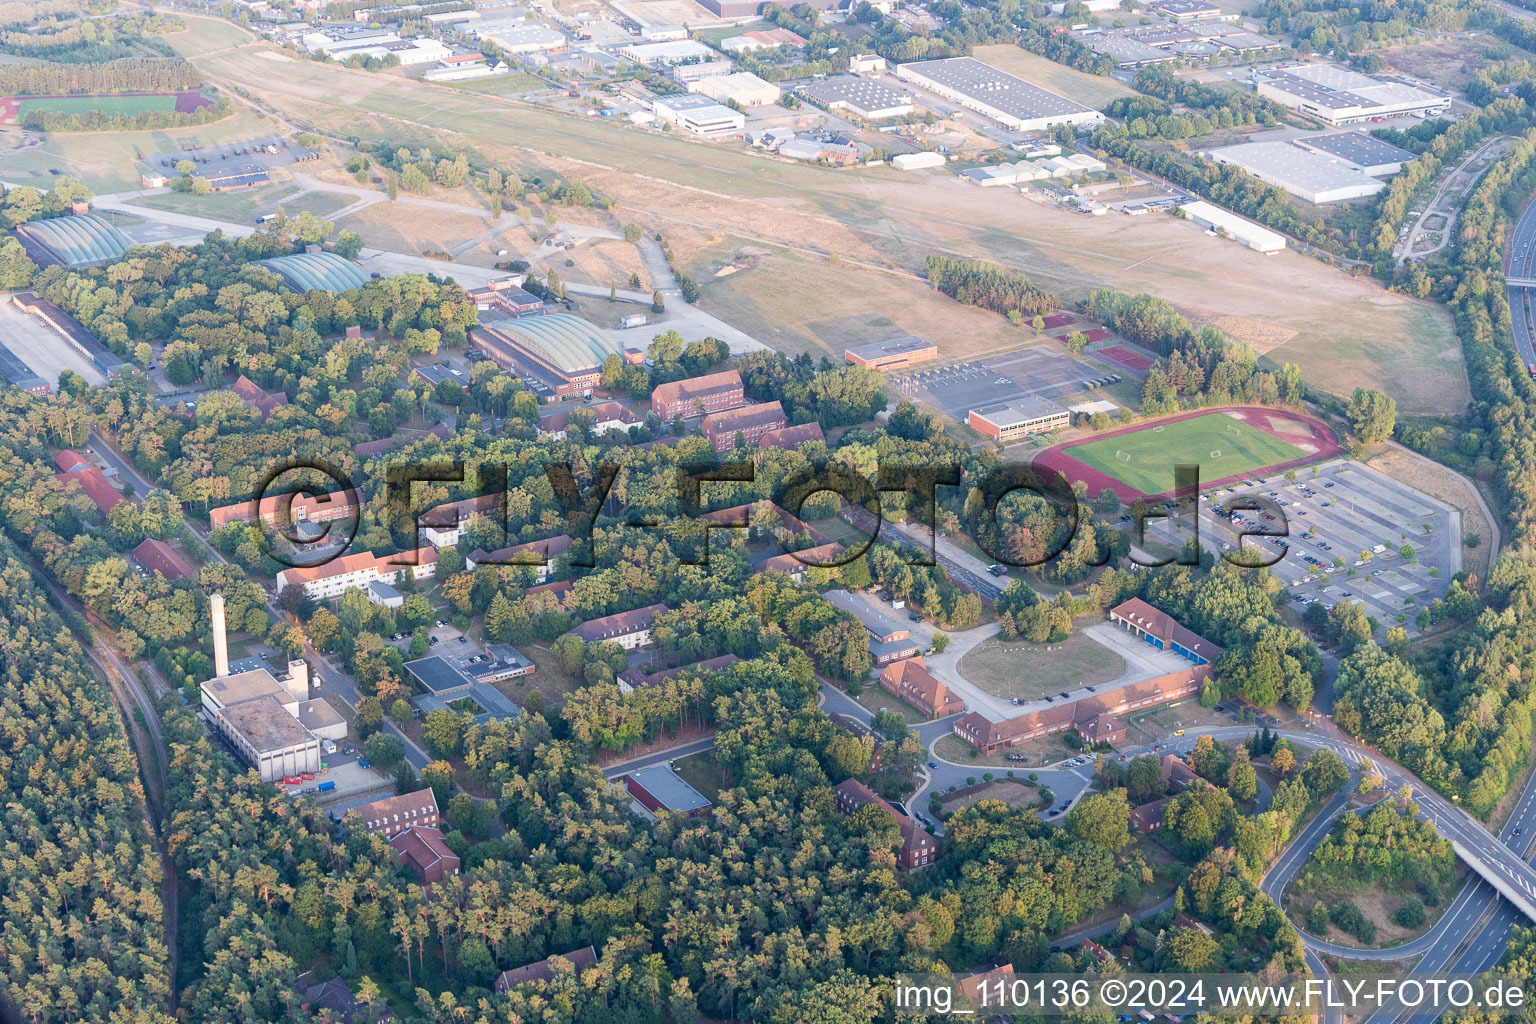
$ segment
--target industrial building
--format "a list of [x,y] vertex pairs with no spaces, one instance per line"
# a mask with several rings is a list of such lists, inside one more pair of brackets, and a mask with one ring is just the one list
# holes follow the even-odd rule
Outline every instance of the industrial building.
[[1069,410],[1049,400],[1036,397],[1030,397],[985,406],[970,410],[967,421],[970,427],[998,442],[1006,442],[1017,438],[1064,428],[1070,424],[1071,414]]
[[1202,17],[1193,19],[1176,19],[1174,23],[1118,28],[1080,28],[1072,34],[1095,52],[1114,58],[1123,69],[1183,58],[1202,60],[1214,57],[1234,57],[1251,55],[1284,46],[1281,40],[1251,32],[1227,19]]
[[280,681],[265,667],[246,668],[232,672],[229,657],[223,596],[217,593],[209,597],[215,675],[200,684],[200,713],[227,742],[268,782],[320,770],[321,743],[347,737],[347,721],[323,699],[309,699],[309,665],[302,658],[288,662],[288,675]]
[[720,48],[729,53],[749,53],[765,49],[775,49],[782,46],[803,46],[808,42],[805,38],[792,31],[780,27],[769,30],[758,30],[723,38],[720,43]]
[[745,115],[703,95],[685,94],[677,96],[658,97],[652,102],[653,112],[658,120],[708,138],[721,138],[741,134],[745,128]]
[[776,103],[780,97],[780,88],[749,72],[737,72],[726,75],[708,76],[696,80],[688,84],[689,91],[715,100],[721,103],[734,103],[742,107],[762,106]]
[[845,358],[847,362],[868,367],[883,372],[937,359],[939,354],[936,345],[916,336],[905,336],[884,341],[870,343],[845,349]]
[[51,390],[49,383],[30,369],[23,360],[1,342],[0,344],[0,376],[17,389],[41,396],[49,394]]
[[1259,252],[1270,254],[1283,250],[1287,243],[1286,237],[1204,201],[1186,203],[1178,209],[1183,217],[1201,226],[1237,241]]
[[898,170],[905,171],[942,167],[947,160],[941,153],[930,151],[913,153],[901,154],[890,159],[891,166]]
[[560,49],[567,45],[568,39],[562,32],[537,22],[500,20],[495,22],[485,21],[474,26],[472,30],[478,40],[494,43],[506,54],[517,55],[545,52]]
[[674,65],[667,71],[674,81],[685,86],[702,78],[729,74],[735,69],[735,64],[732,60],[718,59],[694,63]]
[[756,445],[764,434],[782,429],[788,425],[781,404],[777,401],[741,407],[711,414],[705,417],[701,425],[701,431],[718,451],[727,451],[734,448],[738,434],[745,439],[746,446]]
[[1346,131],[1320,135],[1297,137],[1291,143],[1303,149],[1340,160],[1371,176],[1386,177],[1399,173],[1405,163],[1417,157],[1411,152],[1359,131]]
[[437,550],[427,545],[410,553],[378,556],[366,551],[347,555],[316,566],[287,568],[276,575],[276,590],[278,594],[291,587],[301,587],[308,598],[318,601],[339,598],[348,588],[365,588],[372,582],[390,583],[402,572],[408,572],[417,580],[433,575],[437,560]]
[[431,38],[405,39],[391,33],[347,37],[334,39],[323,33],[315,33],[305,40],[312,52],[317,50],[340,63],[354,57],[382,60],[395,56],[403,67],[438,62],[452,55],[452,51],[443,43]]
[[657,764],[632,772],[624,778],[626,789],[635,799],[652,812],[675,812],[692,818],[705,813],[711,805],[710,801],[685,781],[666,764]]
[[1450,97],[1384,78],[1365,75],[1335,64],[1302,64],[1267,71],[1256,76],[1257,93],[1286,107],[1339,126],[1403,114],[1438,115],[1449,110]]
[[1320,204],[1373,195],[1386,187],[1384,182],[1339,159],[1282,142],[1264,142],[1244,144],[1204,152],[1205,157],[1216,162],[1240,167],[1259,180],[1278,187],[1308,202]]
[[1180,21],[1208,19],[1217,20],[1237,20],[1238,14],[1225,14],[1219,6],[1206,0],[1155,0],[1151,6],[1155,12],[1171,20]]
[[635,63],[649,66],[670,65],[697,60],[716,60],[720,56],[717,52],[704,44],[690,39],[683,40],[637,43],[619,48],[619,55]]
[[35,259],[41,250],[43,264],[53,263],[76,267],[93,266],[122,258],[133,243],[121,230],[94,214],[84,213],[29,221],[18,226],[15,232]]
[[909,115],[915,111],[911,94],[896,90],[878,80],[863,78],[853,75],[836,75],[797,86],[798,93],[828,110],[844,111],[867,121]]
[[313,290],[337,293],[363,287],[369,280],[368,275],[357,265],[335,253],[320,251],[293,254],[256,261],[260,265],[278,274],[291,289],[301,293]]
[[105,345],[72,316],[56,305],[28,291],[13,293],[12,303],[26,313],[35,317],[59,334],[108,378],[114,378],[127,371],[130,365]]
[[1011,129],[1023,131],[1044,130],[1059,124],[1076,125],[1095,125],[1105,120],[1103,114],[989,66],[970,56],[901,64],[897,70],[898,76],[992,119]]
[[545,402],[563,398],[588,397],[601,378],[603,364],[611,354],[624,358],[624,345],[580,317],[569,313],[553,313],[548,315],[490,319],[470,331],[471,344],[498,365],[540,385]]

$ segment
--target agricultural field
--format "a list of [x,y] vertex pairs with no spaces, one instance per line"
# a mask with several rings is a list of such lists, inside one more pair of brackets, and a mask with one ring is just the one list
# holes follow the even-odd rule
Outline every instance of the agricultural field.
[[515,96],[549,87],[548,83],[529,75],[508,73],[503,75],[478,79],[472,79],[460,82],[440,83],[456,90],[494,96]]

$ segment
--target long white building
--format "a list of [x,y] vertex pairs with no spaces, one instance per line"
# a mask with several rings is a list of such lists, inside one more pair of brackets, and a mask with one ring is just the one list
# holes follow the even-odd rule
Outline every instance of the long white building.
[[1105,120],[1102,113],[984,64],[970,56],[902,64],[897,69],[898,76],[1015,130],[1026,131],[1044,130],[1059,124],[1076,125],[1095,125]]
[[1437,115],[1450,109],[1450,97],[1402,83],[1358,73],[1337,64],[1301,64],[1262,73],[1256,79],[1257,93],[1284,106],[1316,117],[1335,125],[1343,125],[1403,114]]
[[[328,600],[340,597],[343,592],[354,587],[363,588],[374,582],[391,583],[401,571],[409,571],[415,579],[422,579],[434,573],[437,559],[437,550],[431,546],[418,548],[415,552],[379,557],[367,551],[341,557],[319,566],[290,568],[277,573],[276,588],[278,594],[291,587],[301,587],[312,600]],[[396,564],[390,559],[398,559],[400,564]]]
[[1193,201],[1179,207],[1183,217],[1203,227],[1240,242],[1252,249],[1267,254],[1277,253],[1286,247],[1287,242],[1284,236],[1204,201]]
[[745,129],[745,115],[698,93],[659,97],[653,101],[653,113],[658,120],[708,138],[723,138],[742,133]]

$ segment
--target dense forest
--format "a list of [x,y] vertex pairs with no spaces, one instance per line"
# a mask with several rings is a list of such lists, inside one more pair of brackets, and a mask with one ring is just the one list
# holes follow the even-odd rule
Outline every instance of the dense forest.
[[45,62],[0,66],[0,94],[11,96],[26,95],[60,95],[83,93],[182,91],[196,88],[204,82],[201,74],[189,61],[178,59],[121,59],[102,63],[68,64]]

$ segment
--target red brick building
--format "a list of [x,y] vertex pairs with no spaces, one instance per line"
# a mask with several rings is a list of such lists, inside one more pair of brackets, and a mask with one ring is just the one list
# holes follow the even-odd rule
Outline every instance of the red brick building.
[[158,572],[168,580],[189,579],[195,575],[195,570],[180,554],[160,540],[151,538],[144,541],[133,549],[132,553],[147,572]]
[[800,444],[810,441],[825,441],[825,436],[819,423],[813,421],[808,423],[765,432],[759,439],[759,445],[763,448],[773,447],[788,451],[796,449]]
[[745,404],[743,382],[735,369],[663,384],[651,393],[651,411],[668,423],[677,416],[687,418],[735,409]]
[[963,702],[940,681],[927,672],[925,664],[920,656],[888,665],[880,674],[880,683],[883,688],[930,718],[940,718],[963,711]]
[[1071,702],[1058,704],[1005,721],[993,722],[974,711],[954,721],[954,734],[987,753],[1073,728],[1087,745],[1122,742],[1125,727],[1118,717],[1126,713],[1198,695],[1223,649],[1188,630],[1139,599],[1132,599],[1112,609],[1110,619],[1159,649],[1171,651],[1191,661],[1191,667]]
[[742,434],[748,446],[756,445],[765,434],[778,431],[785,427],[787,422],[781,404],[776,401],[732,409],[704,417],[701,429],[705,437],[709,439],[717,451],[727,451],[734,447],[737,434]]
[[1164,812],[1171,798],[1165,797],[1131,809],[1129,817],[1129,823],[1134,830],[1142,834],[1148,834],[1162,828]]
[[936,345],[916,336],[908,336],[880,342],[871,343],[846,349],[845,358],[847,362],[868,367],[883,372],[937,359],[939,354]]
[[126,500],[125,496],[107,480],[102,470],[73,451],[63,451],[55,459],[61,470],[55,477],[66,483],[71,481],[76,482],[104,517],[118,504]]
[[294,523],[312,522],[317,523],[333,521],[356,515],[360,507],[360,499],[355,489],[313,496],[302,494],[283,494],[209,509],[210,528],[220,529],[234,522],[247,522],[259,519],[269,526],[276,526],[284,509]]
[[397,852],[401,864],[410,868],[423,884],[430,884],[459,873],[461,861],[446,844],[443,834],[437,827],[410,826],[390,838],[390,844]]
[[835,804],[839,814],[850,815],[867,804],[877,804],[896,821],[900,831],[902,843],[898,856],[898,866],[905,871],[920,870],[931,865],[937,858],[941,848],[939,840],[925,831],[912,820],[857,780],[850,779],[835,787]]
[[239,396],[244,406],[259,413],[264,421],[274,410],[287,404],[287,397],[283,392],[269,393],[242,374],[236,380],[230,389]]
[[357,813],[366,832],[391,839],[401,832],[416,826],[436,829],[439,824],[439,812],[433,789],[429,787],[412,793],[387,797],[352,809],[348,814]]

